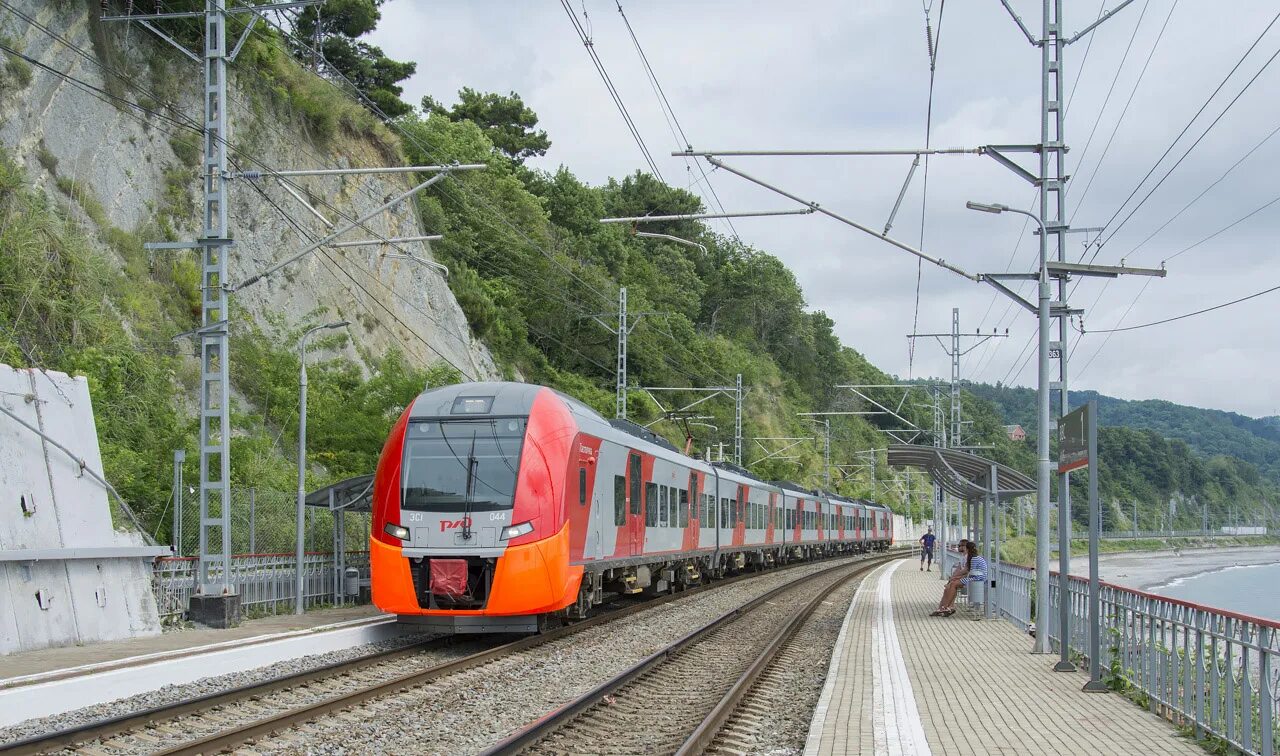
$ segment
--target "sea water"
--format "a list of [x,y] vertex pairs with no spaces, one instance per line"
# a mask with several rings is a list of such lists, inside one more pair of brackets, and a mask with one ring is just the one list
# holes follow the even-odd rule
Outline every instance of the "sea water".
[[1280,621],[1280,561],[1271,564],[1234,566],[1177,579],[1169,583],[1151,588],[1149,592],[1211,607],[1273,620]]

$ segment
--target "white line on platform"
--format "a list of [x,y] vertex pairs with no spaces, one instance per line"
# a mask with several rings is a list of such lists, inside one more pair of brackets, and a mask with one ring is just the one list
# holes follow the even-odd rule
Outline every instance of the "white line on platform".
[[925,734],[894,621],[892,601],[892,576],[905,562],[899,559],[885,570],[879,577],[872,628],[873,712],[873,735],[876,754],[930,756],[931,752]]
[[852,599],[834,646],[831,660],[822,692],[815,708],[805,746],[804,756],[815,756],[819,754],[824,726],[827,718],[837,682],[848,631],[860,597],[864,594],[863,587],[869,584],[875,574],[885,568],[881,566],[868,575],[860,584]]
[[101,671],[0,689],[0,727],[10,726],[32,718],[49,716],[157,690],[162,687],[259,668],[279,662],[386,640],[407,632],[419,632],[414,627],[399,624],[393,619],[377,618],[382,621],[361,620],[329,626],[328,630],[313,629],[274,634],[271,640],[263,640],[264,636],[174,652],[163,652],[158,660],[124,666],[116,665]]

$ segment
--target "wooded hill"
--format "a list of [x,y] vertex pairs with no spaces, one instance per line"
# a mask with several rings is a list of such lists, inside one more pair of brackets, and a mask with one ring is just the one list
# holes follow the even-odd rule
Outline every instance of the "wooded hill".
[[[1069,400],[1074,408],[1095,399],[1098,403],[1100,421],[1103,426],[1121,426],[1133,429],[1153,431],[1163,438],[1183,441],[1201,457],[1227,455],[1252,464],[1271,482],[1280,484],[1280,417],[1252,418],[1232,412],[1192,407],[1161,400],[1128,400],[1111,397],[1092,391],[1071,391]],[[1019,423],[1032,435],[1037,424],[1035,408],[1036,396],[1034,389],[966,382],[965,387],[974,394],[993,403],[1010,423]]]
[[[635,237],[628,226],[599,224],[601,217],[705,212],[701,198],[639,172],[590,187],[565,168],[536,171],[523,161],[554,149],[554,137],[537,130],[537,116],[516,96],[462,90],[457,103],[397,107],[386,125],[380,122],[389,97],[399,103],[396,78],[368,83],[378,97],[354,100],[347,85],[305,71],[306,50],[270,27],[257,26],[238,63],[238,82],[263,117],[321,148],[333,138],[366,139],[387,157],[409,165],[484,162],[488,170],[455,174],[417,196],[422,229],[445,236],[430,252],[450,269],[449,283],[473,333],[487,344],[505,377],[555,386],[612,417],[614,404],[615,322],[619,287],[626,286],[634,330],[629,340],[630,417],[699,453],[733,442],[733,401],[724,395],[697,405],[697,419],[668,419],[641,386],[730,387],[741,373],[745,390],[743,461],[757,476],[823,484],[821,436],[801,412],[876,409],[835,385],[896,382],[835,336],[832,319],[809,309],[794,276],[777,257],[694,221],[651,224],[644,229],[696,242],[700,247]],[[0,149],[0,361],[64,370],[89,376],[107,475],[164,540],[171,449],[184,447],[195,460],[194,359],[171,341],[174,334],[194,328],[199,294],[191,260],[146,256],[142,240],[173,237],[172,219],[194,206],[195,170],[175,170],[172,191],[181,200],[137,228],[117,229],[94,201],[95,190],[44,166],[58,180],[53,188],[35,186],[28,170]],[[360,336],[378,327],[371,314],[355,314],[365,330],[350,329],[362,362],[316,359],[309,371],[309,487],[371,471],[391,422],[422,387],[461,379],[451,366],[413,364],[394,348],[375,353]],[[312,320],[267,328],[233,308],[232,379],[236,391],[232,471],[236,484],[290,490],[297,423],[297,337]],[[1115,505],[1109,523],[1138,501],[1146,526],[1176,495],[1204,503],[1220,518],[1234,503],[1275,501],[1274,488],[1250,464],[1226,457],[1205,460],[1149,431],[1105,430],[1102,492]],[[882,429],[902,427],[902,419],[875,415],[832,417],[833,490],[879,500],[900,511],[927,517],[931,487],[887,470]],[[973,389],[965,395],[968,441],[991,445],[994,458],[1033,473],[1034,445],[1009,441],[1001,425],[1020,421]],[[933,427],[924,392],[903,403],[900,390],[873,390],[870,396],[924,429]],[[33,73],[9,61],[0,89],[18,97]],[[360,85],[362,47],[348,39],[350,78]],[[176,87],[165,66],[151,66],[151,85]],[[115,34],[89,19],[102,51],[109,51]],[[689,392],[663,395],[669,409],[706,396]],[[779,455],[778,444],[754,438],[809,438]],[[123,102],[142,99],[126,80],[112,96]],[[234,144],[237,157],[254,158],[254,143]],[[147,60],[165,60],[158,44]]]

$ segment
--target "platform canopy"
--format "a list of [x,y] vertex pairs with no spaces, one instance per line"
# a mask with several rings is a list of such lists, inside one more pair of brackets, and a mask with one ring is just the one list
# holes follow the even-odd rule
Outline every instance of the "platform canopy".
[[949,493],[967,501],[983,501],[991,492],[991,473],[994,465],[998,486],[998,497],[1008,499],[1036,492],[1036,484],[1033,479],[1009,467],[980,456],[961,451],[930,446],[903,444],[894,444],[887,447],[887,461],[891,467],[915,467],[925,469],[936,483]]
[[357,512],[372,512],[373,474],[350,478],[312,492],[305,497],[305,501],[308,506],[322,507],[332,510],[341,510]]

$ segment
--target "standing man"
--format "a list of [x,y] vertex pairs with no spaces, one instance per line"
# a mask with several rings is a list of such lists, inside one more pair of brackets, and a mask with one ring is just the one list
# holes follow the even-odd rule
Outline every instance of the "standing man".
[[921,571],[926,571],[926,557],[928,561],[928,566],[927,571],[931,571],[931,567],[933,559],[934,549],[936,539],[931,526],[926,533],[919,539],[922,546],[921,557]]

